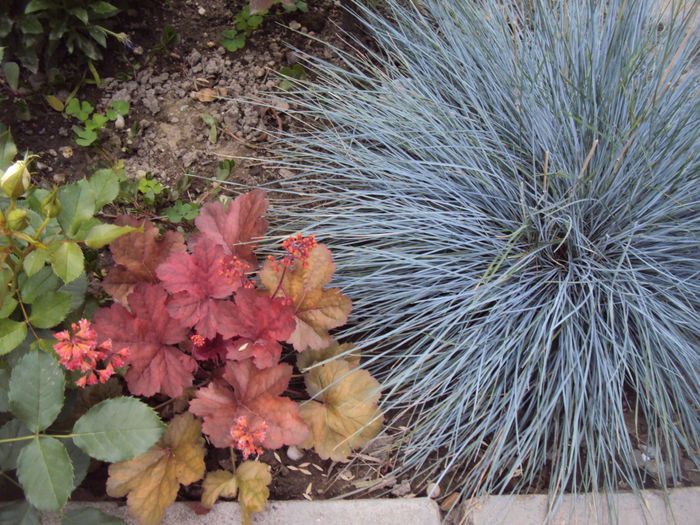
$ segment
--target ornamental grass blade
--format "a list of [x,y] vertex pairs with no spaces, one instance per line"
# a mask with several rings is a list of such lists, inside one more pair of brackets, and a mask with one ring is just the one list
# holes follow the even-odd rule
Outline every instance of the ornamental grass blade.
[[356,302],[355,318],[337,337],[358,343],[367,366],[384,386],[383,407],[396,415],[390,425],[406,429],[397,439],[400,469],[456,489],[468,496],[549,488],[554,509],[565,491],[607,493],[623,487],[643,489],[651,480],[637,465],[633,452],[640,442],[657,451],[670,466],[653,481],[662,488],[680,482],[684,457],[700,467],[700,364],[700,243],[700,128],[697,124],[700,35],[697,25],[697,2],[524,0],[497,2],[386,0],[381,14],[354,2],[374,45],[353,56],[331,46],[338,60],[304,59],[316,82],[303,84],[287,101],[297,121],[310,123],[302,133],[279,133],[274,165],[300,174],[277,181],[280,191],[272,195],[270,241],[304,230],[333,241],[337,285]]

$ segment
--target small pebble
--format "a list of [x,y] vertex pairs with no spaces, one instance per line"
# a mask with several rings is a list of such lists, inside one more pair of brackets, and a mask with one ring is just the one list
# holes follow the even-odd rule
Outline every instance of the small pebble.
[[286,453],[288,458],[294,461],[298,461],[299,460],[304,456],[304,452],[297,447],[295,446],[289,446]]
[[202,7],[199,7],[198,9],[198,13],[200,16],[204,16],[206,13],[206,9]]
[[289,28],[296,31],[297,29],[298,31],[301,27],[301,24],[297,21],[291,21],[289,24]]
[[123,116],[119,114],[118,114],[114,122],[114,125],[116,129],[123,129],[125,126],[125,121]]
[[433,482],[429,482],[426,487],[426,495],[430,498],[435,499],[439,497],[441,493],[441,490],[439,485]]
[[59,149],[59,150],[62,156],[67,159],[71,158],[73,155],[73,149],[69,146],[65,146],[60,148]]

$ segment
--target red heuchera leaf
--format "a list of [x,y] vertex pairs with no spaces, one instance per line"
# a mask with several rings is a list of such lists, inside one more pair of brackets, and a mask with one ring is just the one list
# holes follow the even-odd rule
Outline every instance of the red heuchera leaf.
[[110,249],[116,266],[110,270],[103,283],[104,289],[118,302],[126,305],[126,297],[133,289],[135,284],[139,282],[147,282],[154,283],[158,282],[155,269],[173,253],[184,252],[186,248],[182,234],[175,231],[167,231],[159,241],[159,229],[150,222],[144,219],[139,220],[131,216],[121,216],[116,221],[116,225],[140,227],[143,223],[144,231],[127,234],[110,243]]
[[229,282],[222,272],[222,260],[224,256],[224,249],[207,238],[202,238],[195,246],[191,255],[187,253],[174,253],[155,270],[166,290],[174,294],[168,306],[169,314],[191,328],[193,326],[200,335],[208,339],[215,338],[221,316],[228,315],[228,307],[216,300],[230,295],[240,286],[239,282]]
[[239,417],[245,417],[251,428],[256,427],[263,423],[267,424],[266,435],[262,443],[265,448],[275,449],[285,445],[298,445],[309,436],[309,429],[300,418],[298,404],[281,395],[287,387],[293,368],[285,363],[261,370],[250,360],[239,362],[228,362],[223,369],[220,379],[213,380],[206,388],[200,389],[190,404],[189,411],[203,418],[202,431],[208,435],[213,445],[222,448],[232,446],[234,442],[230,432]]
[[161,391],[171,397],[178,397],[184,389],[192,384],[193,373],[197,365],[195,360],[172,345],[179,343],[186,337],[188,329],[168,314],[167,307],[168,293],[159,285],[139,283],[128,297],[128,304],[132,312],[116,303],[107,308],[103,308],[97,311],[94,317],[94,328],[98,335],[99,340],[111,339],[114,351],[128,347],[130,352],[127,362],[129,368],[125,376],[130,392],[136,395],[151,396]]
[[219,335],[212,339],[206,339],[198,335],[191,336],[189,340],[184,343],[184,348],[198,361],[214,360],[221,364],[229,350],[233,348],[231,341],[225,340]]
[[240,289],[236,295],[235,300],[235,306],[230,315],[223,318],[218,328],[224,337],[230,337],[239,336],[237,340],[233,341],[227,355],[228,359],[239,361],[252,357],[257,368],[265,368],[273,366],[280,360],[282,347],[278,341],[284,341],[291,335],[296,326],[293,309],[281,299],[259,294],[255,289]]
[[203,236],[224,247],[225,253],[235,255],[253,267],[257,267],[257,261],[253,252],[256,245],[252,241],[263,236],[268,228],[268,223],[263,217],[268,205],[267,194],[264,190],[254,190],[248,193],[240,195],[226,207],[220,202],[216,201],[208,203],[202,207],[199,216],[195,219],[195,223]]

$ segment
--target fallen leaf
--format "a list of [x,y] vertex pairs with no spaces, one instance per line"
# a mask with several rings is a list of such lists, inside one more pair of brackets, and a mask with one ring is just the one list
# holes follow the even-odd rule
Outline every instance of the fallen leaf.
[[236,476],[231,472],[224,470],[216,470],[218,471],[208,472],[202,486],[203,491],[201,499],[202,506],[206,508],[211,508],[219,497],[224,497],[231,498],[236,496],[238,489],[238,484]]
[[137,518],[141,525],[156,525],[160,522],[167,507],[175,501],[180,484],[188,485],[202,478],[205,471],[204,457],[205,453],[204,440],[201,435],[199,421],[190,414],[181,414],[172,420],[159,443],[143,454],[129,461],[110,465],[107,483],[107,494],[113,497],[122,497],[128,494],[127,503],[130,514]]
[[269,497],[269,489],[268,487],[272,480],[269,465],[258,461],[251,461],[249,460],[242,463],[236,470],[236,477],[239,490],[238,498],[238,502],[241,508],[242,525],[252,525],[252,520],[251,516],[252,512],[259,512],[264,509]]
[[168,259],[171,254],[185,251],[186,247],[182,234],[175,231],[168,231],[161,237],[158,228],[145,219],[137,219],[131,216],[123,216],[117,219],[116,224],[123,226],[144,227],[143,232],[130,233],[110,243],[110,250],[116,266],[109,271],[103,283],[104,289],[119,303],[126,305],[126,298],[133,289],[136,283],[143,282],[158,283],[156,272],[157,267]]
[[281,278],[283,283],[279,287],[284,297],[292,300],[296,319],[296,328],[287,342],[293,345],[296,350],[300,352],[309,349],[320,350],[330,345],[329,329],[344,325],[352,306],[351,300],[340,292],[339,288],[323,289],[329,283],[335,270],[330,250],[324,244],[319,244],[310,251],[306,264],[296,264],[292,270],[276,272],[271,261],[266,261],[260,273],[260,280],[271,295],[277,291]]
[[242,416],[246,418],[251,429],[264,422],[267,426],[266,436],[261,445],[268,449],[277,449],[284,445],[296,445],[307,439],[309,432],[306,425],[299,416],[299,405],[288,398],[280,396],[286,389],[292,374],[292,366],[283,363],[266,369],[259,370],[250,359],[242,362],[228,362],[222,370],[219,378],[214,380],[206,387],[198,390],[196,397],[190,403],[189,411],[203,419],[203,432],[209,436],[211,442],[215,447],[224,448],[234,445],[230,432],[237,419]]
[[365,370],[353,369],[349,363],[343,360],[338,360],[312,369],[305,374],[305,383],[310,396],[318,396],[301,407],[301,416],[311,429],[311,435],[301,446],[305,448],[313,448],[321,458],[337,461],[346,461],[352,450],[365,446],[381,429],[383,418],[377,406],[380,384]]
[[214,101],[217,97],[217,92],[210,88],[204,88],[200,90],[195,92],[194,93],[194,97],[201,102],[205,103],[209,103]]
[[167,308],[168,294],[160,285],[139,283],[128,297],[129,311],[120,304],[113,304],[108,308],[102,308],[94,314],[94,328],[98,335],[98,343],[110,338],[115,351],[128,347],[129,353],[127,360],[129,367],[125,376],[130,392],[136,395],[151,396],[161,391],[171,397],[179,397],[184,389],[192,384],[193,373],[197,366],[195,359],[173,346],[185,338],[189,330],[169,315]]

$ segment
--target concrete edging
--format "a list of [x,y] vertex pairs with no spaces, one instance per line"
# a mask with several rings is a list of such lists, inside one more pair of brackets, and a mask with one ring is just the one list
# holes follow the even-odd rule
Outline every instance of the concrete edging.
[[[368,499],[345,500],[303,501],[270,501],[264,511],[253,515],[254,523],[263,525],[441,525],[440,514],[437,504],[428,498]],[[221,502],[216,504],[208,514],[196,515],[187,504],[178,502],[168,507],[162,525],[240,525],[240,512],[238,504],[233,502]],[[123,519],[130,525],[138,525],[137,521],[128,516],[126,506],[108,502],[71,502],[66,506],[66,510],[84,507],[96,508]],[[45,513],[42,520],[42,525],[60,525],[61,521],[55,514]]]

